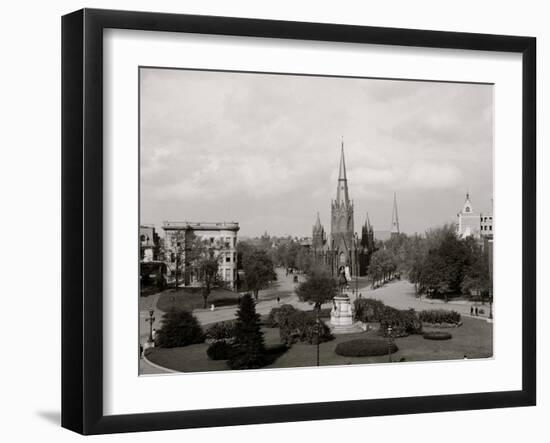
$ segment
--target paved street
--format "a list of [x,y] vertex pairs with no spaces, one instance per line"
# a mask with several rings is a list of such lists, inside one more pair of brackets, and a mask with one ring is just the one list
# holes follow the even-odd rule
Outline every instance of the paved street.
[[[462,315],[470,315],[470,307],[474,304],[466,301],[453,301],[446,303],[441,300],[434,300],[428,299],[424,296],[421,298],[416,297],[414,290],[414,285],[405,280],[391,282],[380,288],[373,290],[367,285],[359,286],[359,293],[364,297],[378,299],[390,306],[400,309],[408,309],[412,308],[418,311],[422,310],[435,309],[455,310]],[[483,307],[480,302],[476,305],[483,308],[485,312],[481,317],[487,317],[489,312],[489,306],[487,302]]]

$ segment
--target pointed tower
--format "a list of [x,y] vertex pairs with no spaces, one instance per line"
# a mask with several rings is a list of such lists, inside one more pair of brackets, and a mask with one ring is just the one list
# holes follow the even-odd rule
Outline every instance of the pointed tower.
[[396,194],[394,191],[393,209],[392,214],[392,218],[391,229],[390,231],[392,236],[397,235],[399,235],[400,231],[399,224],[398,212],[397,207]]
[[352,266],[354,261],[355,246],[354,235],[354,224],[353,217],[354,213],[353,204],[349,197],[345,160],[343,139],[342,139],[338,181],[337,186],[336,199],[332,201],[331,210],[331,238],[330,247],[335,254],[336,262],[334,266],[337,270],[340,266]]
[[316,222],[312,230],[312,249],[318,251],[322,250],[326,240],[325,232],[320,220],[319,212],[318,211]]
[[471,236],[475,238],[479,239],[481,234],[481,223],[483,219],[479,213],[474,212],[473,206],[470,199],[469,191],[467,191],[462,210],[458,215],[458,222],[457,233],[459,237],[463,238]]
[[369,240],[370,234],[374,231],[372,230],[372,226],[370,223],[368,212],[367,212],[366,216],[366,220],[364,225],[362,227],[361,243],[360,243],[363,250],[367,250],[369,248],[370,238]]

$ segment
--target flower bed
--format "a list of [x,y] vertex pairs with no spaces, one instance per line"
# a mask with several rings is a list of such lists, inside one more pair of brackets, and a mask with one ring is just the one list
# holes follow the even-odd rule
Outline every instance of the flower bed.
[[424,339],[433,340],[448,340],[452,338],[452,336],[450,333],[441,331],[429,331],[431,332],[427,332],[423,333],[423,337]]

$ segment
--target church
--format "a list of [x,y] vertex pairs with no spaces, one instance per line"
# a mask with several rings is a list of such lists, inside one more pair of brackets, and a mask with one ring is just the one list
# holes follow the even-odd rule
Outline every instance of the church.
[[362,227],[361,238],[354,232],[354,206],[349,194],[345,163],[344,146],[342,141],[337,187],[336,199],[331,201],[331,234],[327,236],[321,223],[319,213],[317,213],[317,218],[312,230],[312,236],[311,251],[316,262],[324,265],[331,270],[332,275],[337,275],[340,269],[344,268],[347,276],[366,275],[370,257],[374,251],[374,232],[367,215],[365,223]]

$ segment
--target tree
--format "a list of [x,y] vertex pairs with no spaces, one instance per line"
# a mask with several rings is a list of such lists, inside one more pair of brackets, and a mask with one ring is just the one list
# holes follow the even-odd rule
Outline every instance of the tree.
[[328,272],[318,269],[314,269],[310,274],[306,281],[300,284],[296,290],[297,294],[301,301],[306,301],[314,304],[316,309],[320,309],[321,305],[332,300],[338,293],[338,285],[336,279],[331,276]]
[[255,303],[250,294],[246,293],[241,299],[237,314],[237,318],[235,326],[235,334],[234,347],[235,351],[228,362],[229,366],[233,369],[241,369],[258,368],[264,365],[266,361],[266,352],[263,334],[260,325],[260,315],[256,313]]
[[157,333],[155,339],[156,346],[164,348],[169,348],[186,346],[192,344],[204,342],[205,338],[201,327],[197,319],[188,311],[173,308],[167,312],[163,316],[161,329]]
[[196,267],[197,276],[197,280],[201,288],[201,294],[203,298],[203,306],[205,310],[208,306],[208,298],[213,288],[220,286],[224,287],[226,283],[221,277],[219,273],[219,257],[214,256],[213,251],[210,252],[213,252],[198,260]]
[[276,280],[277,277],[274,268],[273,262],[268,254],[265,250],[255,249],[250,253],[243,257],[243,266],[245,283],[248,289],[252,291],[256,300],[258,299],[258,294],[260,290],[266,288],[269,282]]

